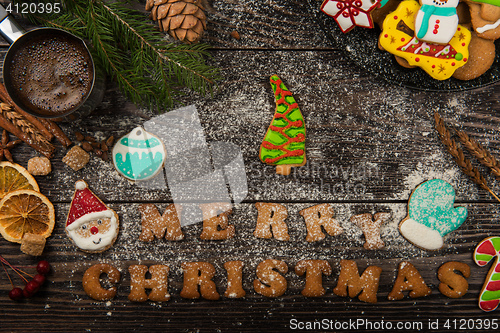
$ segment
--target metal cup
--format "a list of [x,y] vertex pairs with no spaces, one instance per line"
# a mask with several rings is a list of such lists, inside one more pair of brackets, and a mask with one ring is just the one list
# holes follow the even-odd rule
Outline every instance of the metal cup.
[[[26,32],[6,11],[4,7],[0,5],[0,34],[11,44],[4,59],[3,66],[3,81],[6,89],[10,97],[19,108],[35,116],[45,118],[63,118],[63,120],[72,120],[90,114],[103,99],[105,87],[105,82],[103,76],[98,73],[88,48],[83,40],[61,29],[49,28],[39,28]],[[59,36],[69,39],[73,42],[82,46],[82,50],[87,53],[89,61],[88,68],[92,70],[91,77],[90,89],[81,102],[65,112],[54,115],[44,114],[34,109],[31,105],[19,98],[18,94],[12,83],[11,70],[11,65],[16,59],[17,52],[21,49],[31,40],[41,36],[47,36],[47,38]]]

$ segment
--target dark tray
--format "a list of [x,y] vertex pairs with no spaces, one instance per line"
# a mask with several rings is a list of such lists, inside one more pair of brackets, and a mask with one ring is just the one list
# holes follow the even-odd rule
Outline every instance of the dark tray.
[[397,63],[394,56],[388,52],[380,50],[377,45],[380,30],[376,25],[374,29],[369,29],[360,27],[356,27],[347,33],[342,32],[333,18],[327,15],[320,10],[321,2],[314,0],[307,0],[310,13],[315,17],[320,27],[326,34],[334,47],[344,51],[345,55],[358,65],[362,67],[372,74],[393,84],[420,90],[435,91],[458,91],[481,87],[500,81],[500,38],[494,42],[497,50],[495,61],[489,70],[481,76],[473,80],[466,81],[458,80],[452,77],[446,80],[440,81],[432,78],[420,68],[407,69],[401,66]]

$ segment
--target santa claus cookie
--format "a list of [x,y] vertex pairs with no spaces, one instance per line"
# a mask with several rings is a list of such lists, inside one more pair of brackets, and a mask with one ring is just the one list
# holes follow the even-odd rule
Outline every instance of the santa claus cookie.
[[119,229],[119,221],[118,216],[114,210],[108,208],[94,193],[89,190],[85,181],[80,180],[75,183],[75,192],[71,204],[66,223],[66,233],[76,245],[85,252],[94,253],[102,252],[110,248],[115,241],[117,237]]

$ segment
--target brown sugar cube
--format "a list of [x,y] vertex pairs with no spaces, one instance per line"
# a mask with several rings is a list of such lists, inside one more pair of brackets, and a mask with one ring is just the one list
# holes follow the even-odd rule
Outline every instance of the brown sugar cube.
[[52,171],[51,166],[50,160],[48,158],[44,157],[34,157],[29,160],[28,163],[27,169],[30,174],[36,176],[43,176],[47,175]]
[[21,248],[20,248],[23,253],[34,256],[38,256],[42,255],[45,245],[46,241],[44,237],[37,234],[27,233],[25,233],[21,241]]
[[80,147],[79,146],[75,146],[70,149],[62,160],[62,161],[70,167],[75,171],[77,171],[81,169],[88,163],[90,159],[90,155],[84,150]]

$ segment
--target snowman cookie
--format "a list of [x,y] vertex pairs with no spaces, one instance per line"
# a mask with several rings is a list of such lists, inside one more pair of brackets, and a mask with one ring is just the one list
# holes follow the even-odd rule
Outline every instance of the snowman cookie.
[[459,228],[465,220],[467,216],[467,209],[463,207],[454,208],[455,192],[452,186],[444,180],[438,179],[432,179],[421,184],[414,190],[410,197],[408,205],[408,215],[399,225],[400,234],[417,247],[427,250],[437,250],[444,246],[443,238],[445,235]]
[[116,239],[119,231],[119,221],[118,216],[115,211],[107,207],[94,193],[89,190],[86,181],[80,180],[75,183],[75,190],[66,222],[66,233],[76,246],[85,252],[94,253],[103,252],[112,246]]
[[454,35],[458,27],[459,20],[456,8],[458,6],[459,0],[420,0],[421,6],[418,11],[415,18],[415,37],[421,41],[431,43],[444,45],[448,44]]
[[112,153],[113,164],[118,172],[126,178],[133,181],[137,181],[149,179],[155,176],[162,168],[166,158],[166,151],[162,141],[156,136],[146,131],[140,126],[132,130],[130,133],[119,139],[113,148]]

